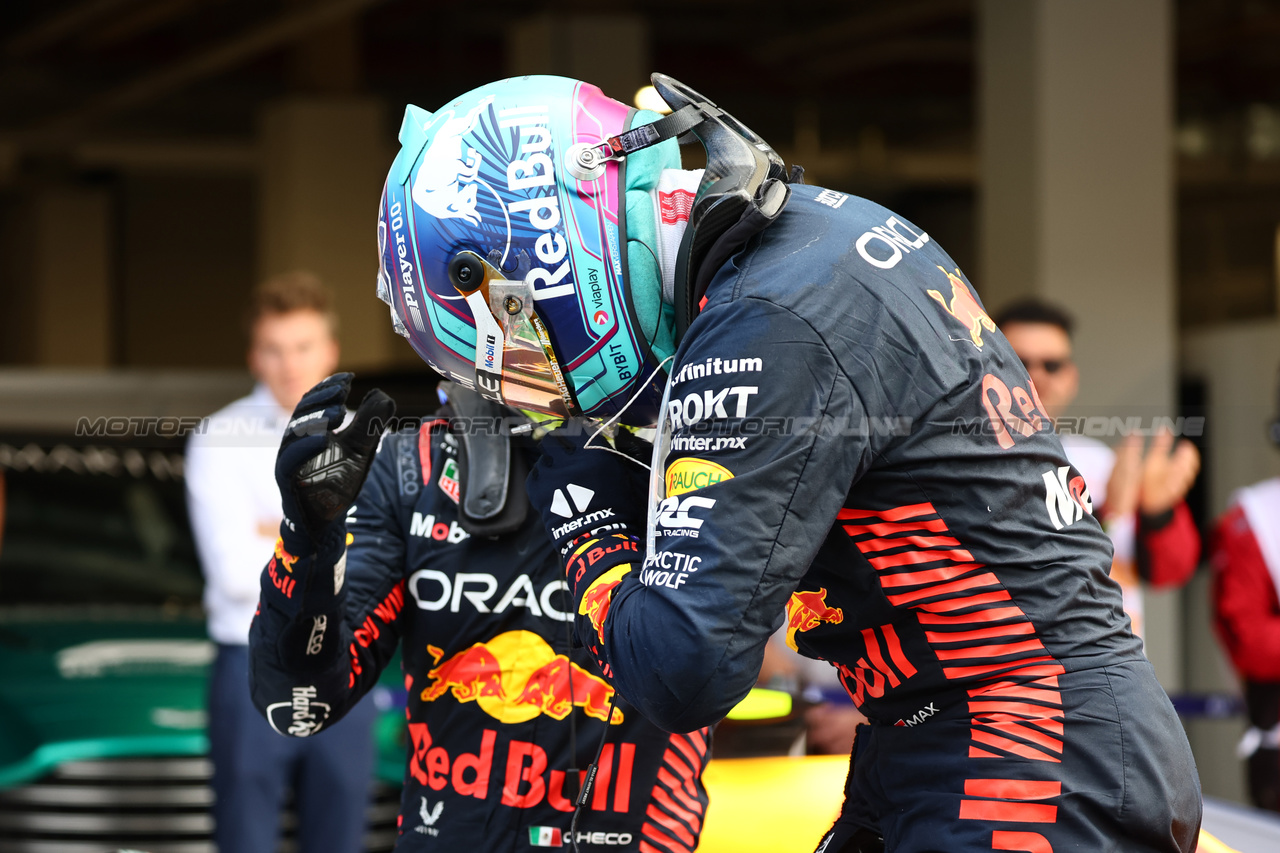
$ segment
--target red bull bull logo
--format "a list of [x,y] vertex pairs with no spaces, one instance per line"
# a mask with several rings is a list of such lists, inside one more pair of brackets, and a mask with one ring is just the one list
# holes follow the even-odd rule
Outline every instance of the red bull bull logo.
[[[564,655],[556,654],[541,636],[522,630],[502,633],[486,642],[474,644],[442,662],[443,650],[433,646],[426,647],[438,664],[427,673],[430,681],[420,694],[423,701],[435,701],[449,691],[458,702],[475,702],[491,717],[508,724],[524,722],[544,714],[563,721],[577,705],[589,716],[604,721],[609,719],[609,707],[615,691],[604,679],[591,673]],[[623,713],[615,708],[610,722],[617,724],[623,721]]]
[[811,630],[824,623],[839,624],[844,620],[841,608],[827,606],[825,599],[827,591],[824,587],[816,591],[795,591],[787,602],[787,630],[785,639],[788,646],[793,650],[798,651],[795,637],[797,633]]
[[631,571],[631,564],[624,564],[605,572],[590,585],[579,603],[578,614],[587,616],[601,642],[603,642],[603,627],[611,604],[612,594],[625,575]]
[[976,347],[981,349],[985,343],[981,333],[984,328],[990,332],[996,332],[996,326],[961,278],[958,268],[954,274],[939,266],[938,269],[945,273],[951,284],[951,298],[949,303],[938,290],[927,290],[927,294],[941,305],[945,311],[958,321],[968,330],[969,336]]
[[279,562],[286,572],[292,573],[294,564],[298,561],[298,557],[290,554],[284,549],[282,539],[278,537],[275,543],[274,552],[273,563]]

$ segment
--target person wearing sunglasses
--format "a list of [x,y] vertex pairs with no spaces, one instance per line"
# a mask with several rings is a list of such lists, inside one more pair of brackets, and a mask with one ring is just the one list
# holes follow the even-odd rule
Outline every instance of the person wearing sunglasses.
[[1090,491],[1095,514],[1114,543],[1112,575],[1123,588],[1125,609],[1135,634],[1143,636],[1143,584],[1162,589],[1176,588],[1188,582],[1199,564],[1201,549],[1200,534],[1184,499],[1199,472],[1199,452],[1188,439],[1176,440],[1168,430],[1159,430],[1144,453],[1144,437],[1137,433],[1121,437],[1115,449],[1077,428],[1083,421],[1063,418],[1079,392],[1079,371],[1073,359],[1073,318],[1061,307],[1032,297],[1007,304],[993,319],[1025,366],[1050,417],[1059,425],[1059,437],[1070,462],[1081,472]]
[[[409,107],[378,212],[379,296],[389,305],[393,326],[433,368],[496,402],[541,413],[539,455],[526,490],[567,573],[577,638],[618,693],[660,728],[678,732],[716,723],[752,689],[774,631],[806,656],[830,661],[868,724],[857,734],[841,817],[815,845],[826,853],[1077,849],[1188,852],[1195,846],[1202,805],[1194,761],[1179,721],[1122,613],[1120,588],[1109,576],[1111,547],[1027,374],[958,266],[921,226],[864,198],[804,183],[766,141],[704,95],[664,74],[650,78],[671,112],[664,116],[628,108],[584,81],[539,75],[495,81],[428,111]],[[625,450],[627,427],[656,427],[648,468]],[[701,147],[703,169],[685,169],[677,142]]]

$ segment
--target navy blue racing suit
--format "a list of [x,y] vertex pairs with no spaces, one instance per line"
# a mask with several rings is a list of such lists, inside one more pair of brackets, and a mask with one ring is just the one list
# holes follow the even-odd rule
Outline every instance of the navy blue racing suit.
[[[341,589],[322,613],[298,608],[302,578],[311,571],[327,582],[333,570],[278,552],[262,575],[261,601],[250,635],[252,698],[280,733],[303,737],[333,725],[372,687],[400,644],[407,692],[408,749],[397,851],[520,851],[568,845],[578,773],[589,765],[608,728],[593,789],[576,827],[579,850],[688,852],[696,847],[708,798],[700,778],[708,757],[710,730],[696,727],[687,734],[666,734],[644,719],[633,706],[619,700],[607,726],[614,691],[582,648],[569,651],[571,602],[559,563],[535,512],[513,534],[473,537],[459,524],[459,442],[441,418],[415,432],[386,434],[355,505],[347,517],[348,546]],[[530,455],[533,445],[516,441],[511,452]]]
[[[646,561],[601,576],[580,594],[578,631],[623,695],[669,731],[717,721],[753,685],[769,636],[785,621],[788,642],[808,656],[829,660],[872,727],[860,735],[842,824],[878,831],[891,851],[1056,850],[1190,851],[1200,823],[1200,790],[1187,739],[1123,613],[1120,589],[1110,578],[1111,544],[1092,514],[1088,486],[1071,466],[1026,372],[958,267],[926,232],[877,204],[830,190],[798,185],[780,219],[745,244],[711,279],[703,307],[677,352],[663,418],[670,435]],[[825,850],[836,853],[844,836],[838,831]]]

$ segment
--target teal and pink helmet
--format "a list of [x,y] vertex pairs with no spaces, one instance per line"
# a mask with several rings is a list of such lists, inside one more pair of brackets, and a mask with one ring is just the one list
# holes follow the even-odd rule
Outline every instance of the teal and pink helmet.
[[708,148],[708,164],[676,272],[691,268],[695,228],[699,206],[728,225],[744,202],[758,204],[782,163],[764,143],[696,93],[656,74],[654,83],[677,111],[666,118],[608,99],[595,85],[545,75],[508,79],[474,89],[434,113],[409,105],[399,135],[401,148],[388,174],[379,211],[379,297],[389,304],[395,328],[436,371],[505,405],[559,416],[618,417],[622,423],[641,427],[655,423],[667,377],[661,365],[675,351],[677,330],[688,324],[688,306],[664,305],[657,256],[653,191],[663,170],[681,166],[675,136],[693,132]]

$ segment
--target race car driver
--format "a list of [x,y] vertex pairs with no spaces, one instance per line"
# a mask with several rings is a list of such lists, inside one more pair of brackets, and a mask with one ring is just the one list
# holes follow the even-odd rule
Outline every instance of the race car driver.
[[[530,513],[523,480],[535,448],[529,439],[512,439],[508,428],[527,419],[461,388],[453,388],[449,407],[419,428],[389,433],[373,453],[392,406],[380,392],[371,392],[348,428],[335,435],[352,375],[340,374],[311,389],[296,409],[276,466],[286,515],[276,553],[263,573],[260,605],[250,633],[252,700],[279,733],[302,738],[331,727],[370,689],[399,646],[407,695],[408,753],[396,851],[516,851],[563,846],[585,851],[653,851],[686,853],[696,848],[708,799],[700,779],[708,756],[709,730],[668,735],[620,699],[581,648],[570,650],[572,603],[559,561],[536,513]],[[575,821],[579,776],[594,761],[595,774]]]
[[[752,687],[770,634],[781,625],[802,653],[831,661],[870,725],[858,737],[841,818],[819,845],[822,851],[1191,851],[1202,810],[1195,766],[1179,721],[1123,617],[1119,588],[1108,576],[1111,546],[1094,517],[1083,478],[1070,465],[1020,361],[988,317],[970,282],[926,230],[865,199],[801,184],[765,142],[702,95],[666,76],[653,75],[671,115],[636,113],[581,81],[531,76],[482,86],[432,113],[410,107],[380,207],[381,287],[397,328],[435,368],[495,399],[570,420],[572,428],[546,437],[528,489],[566,563],[579,636],[617,690],[662,728],[678,730],[714,723]],[[659,426],[648,495],[623,489],[634,463],[606,445],[613,423]],[[708,163],[701,173],[680,170],[676,137],[702,142]]]

